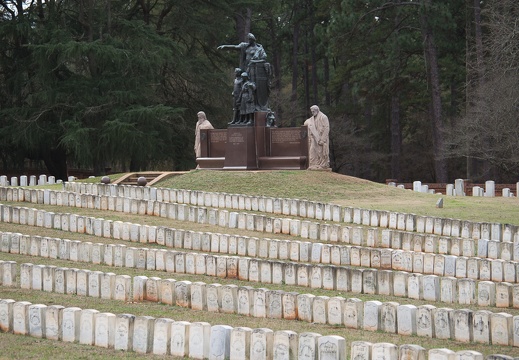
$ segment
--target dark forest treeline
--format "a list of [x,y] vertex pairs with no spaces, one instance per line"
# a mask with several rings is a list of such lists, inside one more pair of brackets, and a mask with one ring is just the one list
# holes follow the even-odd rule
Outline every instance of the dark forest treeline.
[[26,159],[43,161],[52,175],[65,179],[68,166],[92,169],[97,175],[109,168],[118,171],[136,171],[148,169],[182,170],[194,168],[193,133],[197,111],[204,110],[215,127],[225,127],[232,115],[231,94],[234,67],[238,65],[237,52],[216,50],[219,44],[238,44],[251,31],[265,48],[274,71],[270,104],[282,126],[300,126],[309,115],[309,106],[318,104],[331,120],[331,163],[334,171],[378,181],[389,178],[407,181],[447,182],[457,178],[516,182],[519,169],[519,45],[517,41],[519,5],[515,0],[492,0],[483,4],[477,0],[370,0],[239,0],[0,0],[0,168],[22,172]]

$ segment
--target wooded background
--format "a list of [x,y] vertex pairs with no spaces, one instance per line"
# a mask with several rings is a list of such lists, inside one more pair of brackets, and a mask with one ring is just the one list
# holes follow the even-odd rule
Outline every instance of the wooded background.
[[236,52],[216,49],[220,44],[238,44],[251,31],[264,47],[274,70],[270,103],[281,126],[299,126],[310,116],[309,107],[316,103],[330,119],[332,171],[378,181],[393,179],[400,181],[452,182],[455,178],[517,182],[519,163],[519,3],[515,0],[409,0],[254,0],[0,0],[0,157],[2,170],[23,172],[29,160],[44,162],[50,174],[65,179],[68,167],[91,169],[97,176],[109,171],[184,170],[194,168],[193,140],[197,112],[203,110],[216,128],[225,128],[232,116],[232,83],[239,56]]

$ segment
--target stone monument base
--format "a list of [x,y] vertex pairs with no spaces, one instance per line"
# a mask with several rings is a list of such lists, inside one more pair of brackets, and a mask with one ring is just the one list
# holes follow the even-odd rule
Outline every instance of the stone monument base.
[[302,170],[308,168],[308,132],[306,126],[295,128],[287,128],[265,127],[267,112],[259,111],[254,114],[255,121],[253,126],[231,125],[226,129],[202,129],[200,134],[201,144],[201,157],[196,159],[198,168],[203,169],[228,170],[288,170],[292,169]]
[[327,168],[310,168],[309,166],[308,170],[315,171],[324,171],[331,172],[332,170],[333,169],[329,167]]
[[255,127],[249,126],[235,126],[227,128],[227,133],[226,152],[223,170],[254,170],[258,168],[256,158],[255,133]]
[[259,157],[259,168],[263,169],[274,170],[301,170],[306,169],[307,160],[307,156],[285,156],[287,157],[280,156],[275,157]]
[[219,169],[223,169],[225,160],[225,157],[216,157],[212,158],[208,157],[201,157],[196,159],[198,166],[199,169],[213,169],[217,170]]

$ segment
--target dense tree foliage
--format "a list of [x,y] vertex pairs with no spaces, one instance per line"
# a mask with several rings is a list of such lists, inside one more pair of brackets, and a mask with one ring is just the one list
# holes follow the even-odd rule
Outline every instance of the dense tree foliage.
[[65,178],[69,166],[92,169],[98,175],[108,170],[187,169],[194,167],[192,144],[197,111],[204,110],[215,127],[225,127],[231,116],[231,91],[233,70],[237,63],[236,53],[216,50],[219,44],[238,44],[251,31],[266,50],[274,71],[270,103],[282,126],[300,126],[309,115],[309,107],[317,103],[331,120],[331,162],[334,171],[380,181],[391,178],[401,181],[452,181],[455,177],[514,181],[519,166],[517,122],[517,46],[514,36],[518,30],[515,19],[519,12],[519,5],[513,0],[493,0],[482,5],[478,0],[343,0],[57,0],[0,0],[0,153],[3,169],[22,169],[27,158],[44,161],[50,173]]

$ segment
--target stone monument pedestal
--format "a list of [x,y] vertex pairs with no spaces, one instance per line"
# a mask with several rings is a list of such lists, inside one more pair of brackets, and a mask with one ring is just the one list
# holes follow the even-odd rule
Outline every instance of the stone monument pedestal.
[[286,128],[266,127],[266,119],[268,112],[258,111],[254,115],[255,120],[253,126],[237,125],[231,125],[226,129],[202,129],[200,134],[201,144],[201,157],[196,159],[199,169],[238,170],[265,170],[308,169],[308,131],[306,125],[298,128]]
[[230,126],[227,130],[227,139],[224,165],[223,170],[255,170],[258,168],[256,158],[256,148],[255,133],[256,127],[248,126]]

